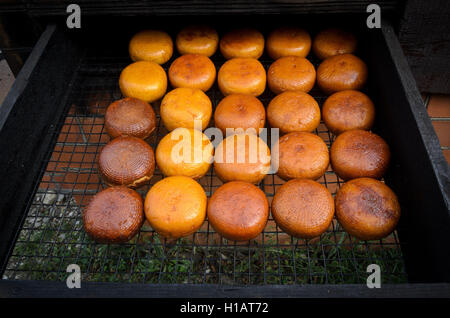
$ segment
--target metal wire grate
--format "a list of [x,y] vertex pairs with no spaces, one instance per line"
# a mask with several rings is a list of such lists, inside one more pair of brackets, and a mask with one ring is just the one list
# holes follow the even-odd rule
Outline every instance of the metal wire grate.
[[[270,284],[365,283],[368,275],[365,268],[372,263],[380,265],[382,272],[381,278],[383,283],[396,283],[407,282],[399,241],[395,232],[384,240],[366,242],[357,240],[346,233],[335,219],[328,231],[319,238],[309,240],[295,239],[282,232],[276,225],[271,216],[263,233],[253,241],[241,243],[226,240],[216,233],[206,220],[200,231],[170,244],[161,241],[148,224],[144,224],[139,234],[128,243],[109,245],[95,243],[84,232],[81,216],[82,211],[94,194],[105,187],[97,173],[98,150],[110,140],[103,128],[105,109],[111,102],[122,97],[118,85],[119,72],[130,62],[127,56],[114,56],[92,48],[87,50],[76,74],[67,103],[67,114],[62,122],[56,144],[47,163],[43,164],[43,176],[32,202],[3,278],[16,279],[66,280],[66,269],[69,264],[77,264],[81,267],[83,281],[100,281],[170,283]],[[285,182],[275,175],[268,175],[259,185],[266,195],[270,203],[276,191]],[[222,184],[211,169],[200,181],[208,197]],[[330,170],[318,181],[323,184],[335,195],[342,181]],[[147,141],[155,150],[159,141],[167,132],[159,120],[159,103],[152,103],[158,118],[158,129]],[[333,137],[322,122],[316,132],[330,147]],[[208,93],[214,108],[223,97],[216,84]],[[163,177],[157,168],[150,185],[138,190],[144,197],[150,187]],[[310,93],[321,105],[326,97],[315,87]],[[260,98],[266,107],[274,95],[267,90]],[[212,58],[218,70],[224,60],[217,54]],[[264,57],[260,60],[267,69],[272,61]]]

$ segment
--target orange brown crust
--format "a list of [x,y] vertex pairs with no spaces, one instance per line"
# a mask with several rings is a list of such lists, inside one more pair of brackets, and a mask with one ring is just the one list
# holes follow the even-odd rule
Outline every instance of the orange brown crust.
[[149,61],[139,61],[129,65],[123,69],[120,75],[119,82],[120,90],[125,97],[132,97],[140,99],[147,102],[152,102],[158,100],[165,94],[167,87],[167,77],[163,68],[156,63]]
[[206,214],[207,198],[203,188],[195,181],[191,178],[183,176],[171,176],[163,179],[157,182],[148,192],[145,199],[144,208],[146,218],[154,230],[163,237],[169,239],[177,239],[191,234],[198,230],[204,222]]
[[84,228],[91,238],[100,243],[120,243],[129,241],[138,233],[144,221],[143,205],[143,201],[140,195],[134,190],[124,187],[110,187],[96,194],[83,212],[83,220]]
[[247,94],[255,96],[259,96],[264,92],[266,83],[266,72],[262,64],[258,60],[250,58],[235,58],[230,60],[229,60],[222,65],[218,73],[218,85],[220,90],[224,95],[237,94]]
[[267,109],[267,116],[271,127],[279,128],[282,133],[286,133],[298,131],[312,132],[317,128],[320,123],[320,109],[318,104],[313,97],[306,93],[299,91],[287,91],[278,95],[271,100]]
[[314,39],[312,48],[314,53],[319,59],[323,60],[332,56],[343,54],[354,53],[357,47],[357,42],[356,37],[352,34],[346,31],[338,29],[328,29],[322,31],[316,35]]
[[267,38],[266,49],[267,52],[270,57],[275,60],[282,57],[289,56],[294,56],[305,57],[309,54],[311,47],[311,38],[308,32],[303,29],[294,27],[282,27],[271,32]]
[[[251,134],[237,134],[226,138],[216,147],[215,154],[214,169],[218,177],[224,182],[233,181],[243,181],[253,183],[257,183],[261,181],[270,170],[270,151],[266,143],[261,139],[255,135]],[[250,145],[256,145],[256,153],[249,153]]]
[[232,129],[242,128],[244,131],[249,128],[255,129],[255,133],[259,134],[259,129],[264,128],[266,115],[264,106],[257,98],[251,95],[239,94],[231,94],[222,99],[216,108],[214,115],[214,120],[215,126],[221,130],[224,135],[226,134],[226,128],[234,128]]
[[[178,128],[173,131],[162,138],[156,149],[156,161],[159,168],[165,176],[173,176],[178,175],[190,177],[194,179],[198,179],[204,176],[208,171],[212,163],[214,148],[208,137],[198,130],[183,128]],[[190,158],[185,158],[189,160],[184,160],[184,155],[183,151],[178,152],[181,158],[174,158],[173,153],[174,149],[180,142],[184,142],[188,140],[190,147]],[[179,159],[183,161],[180,162],[176,161]],[[198,138],[199,142],[194,139]],[[195,157],[198,150],[197,156],[198,158]]]
[[373,103],[368,96],[361,92],[353,90],[346,90],[335,93],[327,98],[322,107],[323,120],[328,129],[333,133],[337,135],[345,131],[356,129],[365,130],[369,130],[373,125],[375,118],[375,108]]
[[316,180],[325,174],[329,164],[329,154],[328,149],[324,141],[318,136],[314,134],[306,132],[293,132],[282,136],[279,140],[279,165],[277,175],[286,180],[298,178]]
[[143,139],[147,138],[156,128],[156,117],[153,108],[147,103],[141,100],[134,98],[124,98],[111,103],[108,107],[105,114],[105,130],[112,139],[121,136],[132,136]]
[[216,231],[229,240],[240,241],[245,241],[253,239],[262,232],[267,222],[269,214],[269,205],[266,197],[263,191],[254,185],[246,182],[236,181],[232,181],[224,184],[215,191],[209,200],[207,210],[208,221]]
[[263,54],[264,48],[264,38],[262,34],[258,31],[253,29],[240,29],[238,30],[234,30],[227,33],[221,38],[220,43],[220,50],[222,54],[226,59],[239,58],[252,58],[257,59]]
[[332,93],[344,90],[359,90],[365,85],[368,75],[367,65],[359,58],[351,54],[343,54],[341,55],[337,55],[326,59],[320,64],[317,70],[317,82],[320,89],[327,94],[332,94]]
[[336,197],[336,216],[339,222],[348,233],[362,240],[375,240],[384,238],[394,230],[400,217],[400,206],[397,198],[394,192],[385,184],[377,180],[369,178],[358,178],[345,183],[338,191]]
[[201,129],[204,130],[208,126],[212,113],[212,104],[209,98],[202,90],[194,88],[176,88],[165,95],[161,102],[160,109],[161,120],[166,128],[170,131],[180,127],[187,128],[195,128],[195,121],[197,120],[201,122]]
[[388,167],[390,159],[390,152],[388,144],[379,136],[370,132],[362,130],[351,130],[341,134],[336,138],[331,147],[331,161],[332,167],[336,174],[343,179],[347,180],[364,177],[379,179],[384,175]]
[[153,150],[151,146],[141,139],[129,136],[122,136],[114,139],[104,146],[99,155],[99,173],[108,185],[121,185],[133,188],[136,188],[148,183],[153,175],[155,167],[155,160]]
[[287,91],[298,91],[309,92],[314,86],[316,78],[316,72],[314,66],[306,58],[294,56],[288,56],[280,58],[273,62],[269,68],[267,76],[268,80],[268,85],[271,91],[277,94]]
[[216,31],[210,27],[205,25],[193,25],[185,28],[178,33],[176,39],[176,45],[178,50],[180,54],[201,54],[209,57],[213,55],[216,51],[218,46],[219,41],[219,37]]
[[334,215],[335,209],[333,197],[326,187],[314,181],[305,179],[295,179],[287,182],[281,186],[275,194],[272,203],[272,214],[277,224],[282,230],[291,235],[300,238],[309,239],[319,236],[327,230],[331,223]]
[[158,64],[163,64],[168,61],[171,57],[173,53],[173,43],[171,37],[166,33],[162,31],[154,30],[144,30],[134,35],[130,41],[129,46],[129,52],[130,56],[133,61],[141,61],[141,60],[154,62]]
[[168,74],[171,85],[175,88],[180,87],[197,88],[203,91],[209,90],[214,83],[216,76],[216,70],[212,61],[206,56],[198,54],[187,54],[179,57],[172,63],[169,69]]

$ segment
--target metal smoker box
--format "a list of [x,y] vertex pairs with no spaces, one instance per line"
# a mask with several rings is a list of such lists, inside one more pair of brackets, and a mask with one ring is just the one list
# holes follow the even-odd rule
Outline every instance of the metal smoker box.
[[[83,231],[81,212],[93,195],[104,187],[98,176],[96,162],[98,152],[109,139],[103,128],[103,114],[109,103],[122,97],[117,83],[120,71],[131,62],[127,54],[127,43],[133,33],[144,28],[158,27],[173,35],[190,21],[202,20],[216,28],[220,35],[230,28],[230,15],[204,16],[158,16],[150,21],[133,17],[91,19],[80,31],[68,30],[62,23],[48,25],[33,49],[0,110],[0,260],[1,269],[0,296],[98,296],[213,297],[217,296],[328,297],[382,297],[450,295],[450,254],[449,169],[391,24],[384,20],[381,29],[368,29],[357,23],[344,25],[357,33],[360,45],[357,53],[369,66],[369,81],[365,89],[376,105],[377,116],[374,130],[389,143],[392,153],[392,162],[384,181],[398,194],[402,209],[402,216],[396,232],[384,240],[364,242],[349,236],[334,219],[332,228],[316,240],[298,240],[287,236],[270,220],[265,230],[256,240],[239,244],[222,238],[206,223],[198,232],[171,245],[164,244],[150,228],[144,226],[138,236],[127,244],[105,245],[94,243]],[[287,20],[306,26],[312,35],[326,25],[312,18],[277,15],[240,17],[238,23],[260,29],[265,34]],[[80,263],[83,289],[70,291],[65,284],[67,265]],[[368,275],[365,268],[372,263],[381,264],[383,289],[368,289],[365,283]],[[259,185],[270,200],[283,181],[270,174]],[[209,196],[222,184],[211,170],[199,181]],[[343,182],[330,169],[320,181],[334,194]],[[160,121],[158,103],[153,103],[158,119],[158,131],[148,140],[154,149],[161,138],[167,133]],[[322,123],[315,132],[330,146],[334,138]],[[208,93],[214,108],[223,97],[215,84]],[[321,105],[326,97],[315,87],[310,93]],[[218,70],[225,60],[217,52],[212,58]],[[274,95],[267,90],[260,98],[265,107]],[[273,61],[265,55],[260,59],[266,70]],[[330,25],[343,22],[341,18],[320,20]],[[151,185],[163,177],[157,169]],[[312,54],[308,57],[317,66],[319,62]],[[139,191],[143,196],[148,191],[147,187]],[[164,66],[166,70],[176,55]]]

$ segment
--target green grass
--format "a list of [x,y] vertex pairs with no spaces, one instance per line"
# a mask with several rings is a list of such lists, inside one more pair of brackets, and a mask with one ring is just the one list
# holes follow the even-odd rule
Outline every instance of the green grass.
[[68,275],[66,269],[68,265],[74,263],[80,265],[83,281],[125,282],[166,283],[211,283],[234,284],[318,284],[365,283],[368,275],[365,270],[370,263],[377,263],[381,268],[382,283],[399,283],[406,282],[401,251],[396,245],[382,247],[352,240],[354,246],[350,246],[347,233],[324,233],[319,241],[306,245],[304,240],[294,240],[293,244],[286,247],[279,247],[274,237],[265,238],[264,246],[252,241],[249,245],[239,245],[223,240],[221,245],[194,245],[191,240],[181,239],[169,246],[160,241],[158,236],[144,227],[139,236],[128,243],[108,245],[94,243],[84,232],[78,208],[74,205],[66,204],[60,208],[37,209],[28,216],[8,264],[4,279],[65,280]]
[[175,245],[165,246],[160,242],[157,235],[142,236],[136,245],[134,241],[127,244],[106,245],[94,243],[81,232],[82,240],[70,233],[63,240],[67,243],[62,245],[54,231],[33,231],[29,242],[17,243],[8,267],[19,271],[7,271],[6,276],[25,279],[64,280],[68,274],[64,271],[69,264],[74,263],[79,265],[83,273],[82,277],[83,281],[135,282],[162,283],[213,283],[236,284],[349,283],[364,283],[367,276],[365,272],[367,265],[374,263],[380,265],[382,272],[382,282],[405,283],[403,264],[400,251],[396,248],[368,249],[362,243],[350,249],[339,242],[335,243],[327,233],[322,238],[322,243],[296,248],[277,248],[274,242],[266,242],[265,245],[206,247],[192,246],[191,242],[185,239],[179,240]]

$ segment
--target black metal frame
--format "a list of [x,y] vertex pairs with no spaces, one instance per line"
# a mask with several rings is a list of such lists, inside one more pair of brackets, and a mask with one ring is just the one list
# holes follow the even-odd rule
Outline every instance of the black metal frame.
[[[83,15],[131,15],[135,16],[142,15],[200,15],[221,14],[305,14],[318,13],[322,14],[331,12],[340,13],[356,13],[365,12],[366,6],[373,2],[369,0],[354,0],[350,2],[345,0],[311,0],[307,1],[289,0],[282,1],[268,0],[243,1],[237,0],[200,0],[195,1],[135,0],[80,0],[76,3],[83,9]],[[6,4],[0,5],[0,10],[6,12],[26,12],[32,16],[66,16],[66,6],[73,3],[69,0],[51,1],[42,0],[38,1],[28,0],[11,0]],[[380,0],[376,2],[385,11],[392,11],[397,9],[401,1],[395,0]]]
[[[383,136],[389,136],[390,145],[397,160],[386,179],[397,193],[406,212],[401,218],[399,238],[408,242],[404,255],[410,282],[435,282],[450,281],[450,273],[447,268],[450,263],[450,250],[444,247],[450,243],[450,173],[449,166],[443,155],[439,142],[420,95],[416,87],[414,79],[393,29],[385,25],[380,33],[374,32],[375,42],[382,43],[370,50],[372,57],[367,60],[373,71],[370,86],[375,97],[374,101],[378,106],[378,118],[384,118],[377,123]],[[382,64],[376,63],[377,59],[385,62]]]
[[[46,29],[39,40],[4,101],[0,113],[0,144],[4,149],[0,157],[1,177],[11,182],[2,182],[0,188],[5,191],[0,203],[2,214],[0,224],[2,231],[0,246],[0,254],[3,263],[11,247],[11,242],[15,240],[15,236],[24,216],[23,211],[38,181],[41,162],[45,157],[49,146],[52,142],[52,131],[58,128],[53,124],[59,121],[64,109],[53,109],[56,102],[63,99],[65,90],[73,74],[76,63],[72,59],[77,50],[61,34],[55,32],[56,26],[51,26]],[[50,71],[56,76],[49,81],[45,75]],[[41,94],[39,99],[35,100],[37,93],[45,91],[49,94]],[[50,46],[54,50],[47,50]]]
[[[371,48],[366,48],[372,76],[369,86],[379,110],[379,133],[388,137],[393,151],[394,165],[388,176],[388,182],[400,196],[402,206],[409,212],[403,216],[399,229],[401,240],[408,243],[402,246],[410,282],[450,282],[447,270],[450,260],[447,250],[450,234],[448,202],[449,185],[448,180],[448,167],[438,145],[437,139],[422,104],[420,97],[391,27],[388,23],[384,23],[383,29],[369,32]],[[0,157],[0,167],[3,174],[0,189],[4,195],[0,200],[2,215],[0,226],[0,249],[3,271],[26,215],[29,204],[42,176],[42,166],[50,154],[61,126],[61,119],[65,114],[65,109],[54,109],[54,105],[63,105],[72,84],[76,66],[81,56],[81,50],[62,30],[49,26],[39,41],[0,111],[0,117],[6,121],[0,127],[0,147],[5,150]],[[259,291],[261,296],[275,296],[280,292],[300,296],[304,295],[328,296],[331,289],[338,296],[352,295],[357,296],[401,296],[392,291],[408,290],[417,295],[426,293],[448,295],[448,285],[427,285],[405,284],[372,292],[362,285],[280,286],[225,287],[214,285],[207,285],[200,288],[189,285],[157,285],[158,292],[149,292],[153,285],[120,284],[121,290],[109,293],[110,283],[83,283],[98,295],[123,296],[122,292],[126,286],[134,286],[130,295],[181,296],[184,291],[193,297],[227,295],[226,290],[233,296],[250,296],[249,291]],[[19,295],[37,295],[32,291],[42,282],[13,281],[1,280],[0,287],[5,296],[13,296],[10,290],[20,290]],[[59,289],[66,289],[65,284],[43,282],[56,297]],[[36,97],[44,94],[38,106],[31,103]],[[48,83],[48,73],[55,77],[56,82]],[[433,207],[431,213],[423,214],[427,207]],[[416,160],[409,160],[413,154]],[[411,139],[411,143],[403,142]]]
[[379,289],[370,289],[365,286],[357,285],[266,285],[244,286],[209,285],[189,284],[130,284],[108,283],[81,283],[81,289],[69,289],[64,282],[36,281],[0,281],[0,297],[21,298],[35,297],[40,298],[69,298],[73,297],[92,298],[220,298],[343,298],[440,298],[450,296],[450,284],[402,284],[384,285]]

